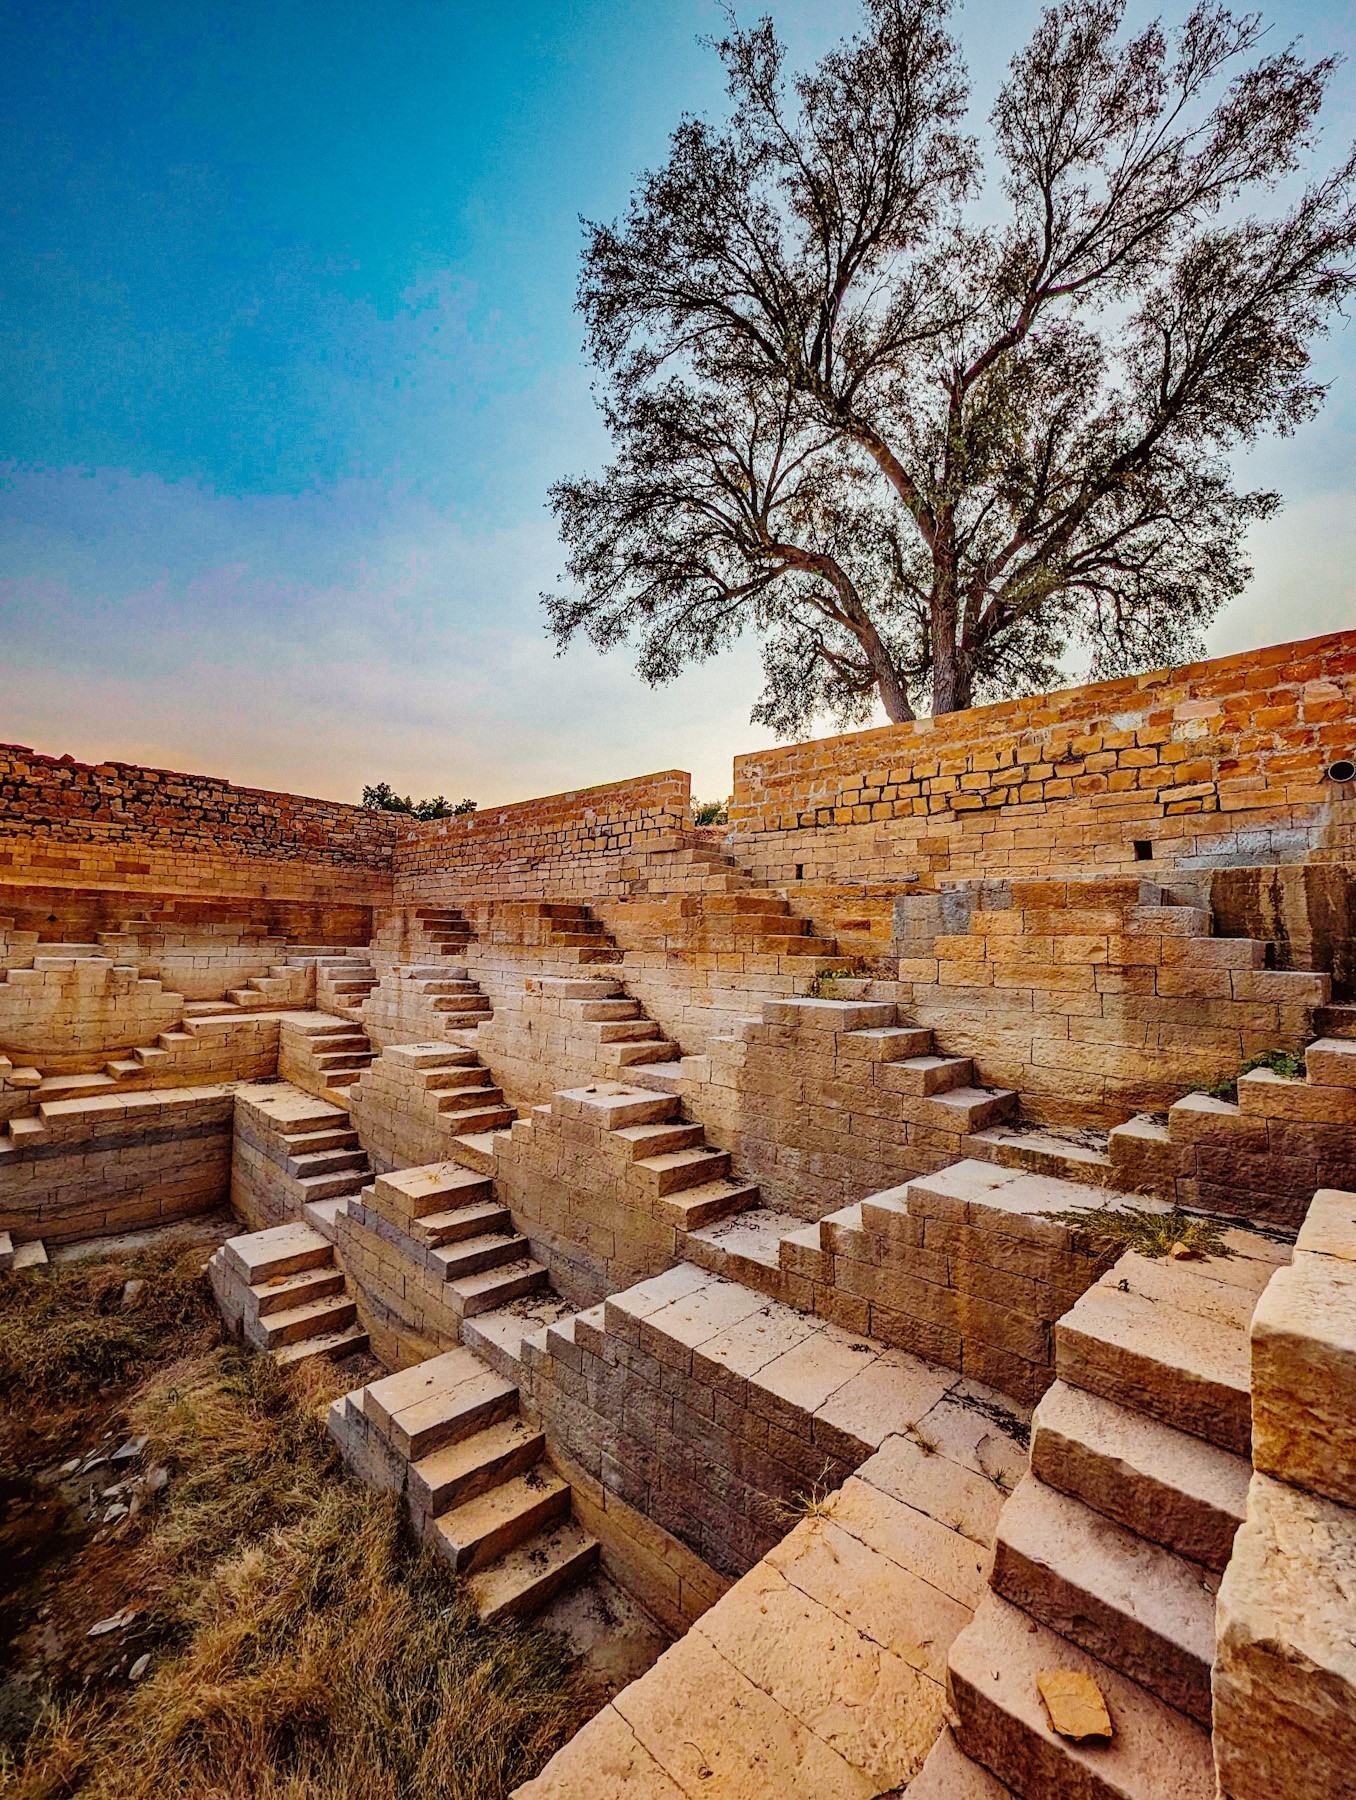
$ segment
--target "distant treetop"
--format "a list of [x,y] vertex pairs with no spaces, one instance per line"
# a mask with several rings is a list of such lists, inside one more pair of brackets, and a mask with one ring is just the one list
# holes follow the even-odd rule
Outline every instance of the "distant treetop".
[[441,794],[415,803],[410,796],[400,796],[387,782],[383,781],[363,788],[362,805],[369,810],[404,814],[423,820],[430,820],[463,815],[474,812],[478,806],[476,800],[465,798],[453,805]]

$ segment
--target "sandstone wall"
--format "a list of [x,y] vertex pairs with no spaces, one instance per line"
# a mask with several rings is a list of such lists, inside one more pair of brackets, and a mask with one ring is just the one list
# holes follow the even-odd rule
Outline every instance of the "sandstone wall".
[[48,1103],[19,1139],[0,1139],[0,1230],[10,1230],[21,1240],[40,1238],[50,1244],[134,1230],[224,1208],[230,1191],[232,1094],[226,1087],[210,1086]]
[[680,834],[691,829],[690,778],[686,773],[671,771],[412,826],[402,835],[394,854],[395,902],[407,906],[455,903],[461,900],[592,899],[625,891],[647,853],[673,847]]
[[868,899],[873,884],[986,873],[1040,874],[1055,870],[1128,871],[1141,859],[1177,872],[1246,864],[1339,860],[1351,850],[1352,787],[1324,779],[1327,766],[1356,752],[1356,631],[929,719],[745,755],[736,759],[729,839],[741,864],[771,885],[798,892],[811,911],[815,886],[860,885]]
[[389,900],[392,850],[401,827],[393,818],[350,805],[235,786],[221,779],[116,763],[88,765],[36,754],[23,746],[0,746],[0,886],[34,884],[150,893],[237,897],[370,906]]

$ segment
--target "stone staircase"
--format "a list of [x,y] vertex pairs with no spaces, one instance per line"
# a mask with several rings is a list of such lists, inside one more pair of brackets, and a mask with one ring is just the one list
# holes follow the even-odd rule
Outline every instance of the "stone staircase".
[[[918,1772],[946,1718],[946,1650],[982,1601],[995,1521],[1026,1465],[1022,1420],[979,1385],[682,1264],[526,1341],[530,1396],[573,1483],[582,1518],[621,1497],[734,1581],[648,1673],[618,1694],[519,1794],[519,1800],[584,1800],[593,1795],[779,1795],[791,1800],[868,1800],[902,1791]],[[606,1484],[574,1474],[574,1461],[596,1469],[601,1448]],[[627,1382],[624,1414],[609,1408],[619,1375]],[[719,1504],[694,1505],[693,1494],[715,1492]]]
[[1310,1042],[1304,1054],[1306,1077],[1297,1081],[1262,1067],[1238,1077],[1236,1101],[1200,1093],[1186,1094],[1161,1116],[1139,1115],[1105,1133],[1008,1124],[970,1135],[965,1148],[976,1158],[1061,1179],[1158,1195],[1193,1210],[1247,1219],[1288,1232],[1299,1228],[1315,1190],[1356,1188],[1356,1040],[1332,1036]]
[[729,954],[763,959],[767,972],[778,969],[778,958],[831,960],[838,951],[834,940],[816,934],[810,922],[794,913],[785,897],[759,885],[726,854],[701,840],[667,851],[650,853],[635,879],[630,896],[609,907],[608,927],[623,950],[653,950],[657,942],[686,956]]
[[460,1337],[463,1323],[547,1290],[547,1270],[532,1258],[527,1239],[515,1231],[509,1211],[496,1198],[494,1183],[486,1176],[452,1161],[381,1174],[345,1203],[344,1231],[363,1228],[431,1277],[453,1333]]
[[[508,1132],[460,1138],[453,1153],[464,1163],[499,1175],[511,1184],[526,1176],[526,1189],[536,1191],[549,1170],[557,1171],[559,1204],[567,1213],[572,1201],[595,1211],[597,1194],[616,1194],[617,1232],[623,1231],[626,1212],[659,1222],[670,1233],[681,1233],[740,1212],[758,1199],[758,1187],[733,1175],[731,1154],[708,1145],[703,1125],[683,1120],[678,1098],[622,1082],[601,1082],[561,1091],[517,1121]],[[572,1227],[581,1234],[575,1241],[586,1243],[599,1233],[586,1231],[583,1212]],[[572,1237],[569,1218],[563,1215],[559,1227],[566,1241]],[[678,1240],[661,1236],[658,1242],[666,1250]]]
[[677,1061],[682,1053],[646,1013],[640,1002],[629,995],[620,979],[602,974],[586,977],[539,975],[526,977],[526,994],[556,1001],[577,1035],[589,1042],[601,1072],[616,1077],[636,1066],[648,1068]]
[[[1213,1800],[1216,1790],[1209,1732],[1216,1592],[1245,1508],[1250,1471],[1249,1323],[1262,1290],[1290,1253],[1266,1237],[1236,1229],[1227,1233],[1228,1258],[1152,1261],[1129,1251],[1057,1322],[1057,1381],[1035,1410],[1030,1469],[999,1517],[989,1594],[950,1649],[949,1678],[956,1737],[940,1751],[939,1763],[969,1757],[1016,1795],[1157,1800],[1167,1794]],[[1076,1743],[1053,1732],[1038,1691],[1037,1675],[1050,1668],[1079,1670],[1093,1678],[1106,1700],[1115,1734],[1109,1744]]]
[[486,1621],[531,1616],[568,1585],[586,1576],[598,1564],[599,1544],[572,1519],[570,1487],[545,1460],[545,1435],[520,1415],[518,1388],[463,1345],[347,1394],[329,1409],[329,1430],[355,1471],[374,1484],[405,1493],[414,1530],[465,1582],[480,1618]]
[[451,907],[439,908],[418,908],[413,915],[417,928],[426,940],[430,954],[457,959],[461,958],[475,934],[471,925],[461,912]]
[[306,1222],[294,1222],[227,1240],[209,1259],[208,1275],[227,1325],[253,1347],[271,1353],[279,1363],[289,1367],[319,1357],[335,1360],[368,1348],[368,1336],[357,1321],[357,1310],[330,1242]]
[[380,1167],[416,1166],[453,1157],[458,1139],[504,1131],[518,1115],[473,1049],[460,1048],[445,1041],[388,1045],[346,1090],[350,1114]]
[[326,1096],[342,1102],[345,1091],[353,1085],[371,1065],[375,1054],[365,1030],[357,1023],[336,1021],[332,1026],[308,1026],[306,1037],[308,1060],[324,1088]]
[[335,1211],[348,1196],[357,1195],[373,1173],[367,1154],[343,1107],[286,1082],[243,1086],[237,1093],[232,1181],[237,1207],[246,1192],[253,1196],[246,1216],[278,1220],[299,1219],[328,1240],[333,1240]]
[[446,1037],[476,1029],[493,1017],[492,1005],[465,965],[420,963],[390,965],[363,1002],[360,1015],[364,1026],[382,1045]]
[[378,977],[364,950],[355,950],[337,956],[329,955],[315,958],[316,984],[315,1004],[318,1008],[358,1022],[363,1002],[377,984]]

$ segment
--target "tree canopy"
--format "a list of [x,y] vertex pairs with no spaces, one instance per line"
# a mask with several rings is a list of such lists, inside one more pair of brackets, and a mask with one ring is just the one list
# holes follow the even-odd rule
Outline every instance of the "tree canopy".
[[363,786],[362,806],[369,810],[406,814],[422,820],[430,820],[463,815],[477,810],[477,803],[468,797],[454,804],[440,794],[416,803],[409,795],[401,797],[387,781]]
[[1065,0],[1047,10],[1012,63],[992,111],[986,152],[967,128],[968,82],[944,0],[867,0],[862,32],[793,79],[771,19],[719,40],[731,103],[726,122],[682,118],[663,167],[641,179],[623,221],[587,224],[579,300],[615,456],[602,474],[559,481],[550,498],[569,557],[564,592],[543,596],[550,631],[562,649],[581,633],[603,650],[634,640],[642,678],[658,684],[757,630],[767,683],[752,716],[789,736],[825,711],[843,724],[866,720],[878,700],[892,721],[1053,686],[1075,650],[1095,678],[1198,656],[1206,623],[1246,584],[1245,529],[1280,506],[1276,493],[1239,490],[1228,458],[1263,434],[1293,432],[1322,402],[1309,357],[1354,280],[1356,155],[1304,180],[1332,62],[1270,45],[1260,19],[1205,0],[1171,33],[1159,21],[1127,36],[1120,0]]

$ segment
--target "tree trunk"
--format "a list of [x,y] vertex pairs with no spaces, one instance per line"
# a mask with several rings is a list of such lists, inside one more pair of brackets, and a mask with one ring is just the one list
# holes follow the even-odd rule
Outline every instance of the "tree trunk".
[[904,688],[892,666],[877,673],[877,685],[880,698],[888,717],[892,723],[913,722],[916,716]]

